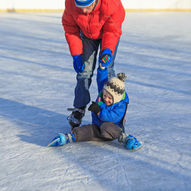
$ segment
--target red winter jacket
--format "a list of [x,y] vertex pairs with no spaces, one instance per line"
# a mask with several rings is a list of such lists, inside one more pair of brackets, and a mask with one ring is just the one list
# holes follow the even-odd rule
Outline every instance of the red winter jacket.
[[82,31],[85,36],[91,39],[102,39],[102,49],[109,48],[113,53],[116,45],[121,35],[121,25],[124,20],[125,16],[125,11],[121,2],[121,0],[98,0],[98,4],[92,12],[84,14],[81,9],[75,6],[74,0],[65,0],[65,10],[62,18],[62,22],[65,32],[65,36],[69,46],[72,57],[74,55],[83,54],[83,48],[82,41],[80,37],[80,31]]

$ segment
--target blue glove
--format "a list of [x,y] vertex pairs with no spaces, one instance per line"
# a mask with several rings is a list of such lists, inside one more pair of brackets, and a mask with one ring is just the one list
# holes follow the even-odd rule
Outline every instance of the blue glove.
[[104,49],[100,55],[99,59],[99,63],[101,63],[101,66],[106,67],[111,63],[112,59],[112,53],[110,49],[109,48],[105,48],[107,49]]
[[82,59],[82,56],[80,55],[74,55],[73,58],[73,66],[76,72],[79,73],[83,72],[85,67],[85,65]]

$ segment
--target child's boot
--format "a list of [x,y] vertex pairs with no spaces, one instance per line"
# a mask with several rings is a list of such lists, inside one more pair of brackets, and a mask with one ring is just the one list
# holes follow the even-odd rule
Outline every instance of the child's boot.
[[140,149],[142,146],[142,145],[134,136],[130,135],[126,137],[124,144],[127,150],[135,151]]
[[66,144],[70,143],[75,142],[75,138],[74,134],[68,133],[69,134],[65,134],[59,133],[52,141],[49,145],[48,143],[48,147],[63,146]]
[[121,132],[120,137],[119,135],[118,141],[121,143],[125,143],[126,139],[128,136],[126,133]]

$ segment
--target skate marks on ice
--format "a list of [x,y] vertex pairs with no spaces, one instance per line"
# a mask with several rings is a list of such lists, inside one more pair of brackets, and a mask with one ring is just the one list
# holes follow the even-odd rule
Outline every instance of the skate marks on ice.
[[[150,148],[147,144],[146,148],[142,148],[142,150],[135,152],[130,152],[124,149],[123,146],[114,141],[115,142],[85,142],[69,144],[62,147],[51,149],[54,153],[64,160],[70,161],[70,167],[65,166],[65,171],[67,176],[72,176],[74,183],[79,180],[80,185],[85,184],[93,189],[93,184],[99,185],[101,190],[125,190],[129,191],[134,190],[148,190],[157,189],[165,185],[165,188],[171,190],[176,190],[176,185],[172,182],[176,181],[179,182],[179,188],[189,188],[189,185],[184,184],[190,179],[191,175],[187,170],[183,170],[184,162],[181,162],[181,156],[176,152],[175,153],[176,157],[172,160],[171,151],[167,149],[164,151],[156,146],[157,147]],[[151,175],[159,184],[154,185],[148,180]],[[161,153],[164,153],[164,158],[160,157]],[[139,186],[134,187],[138,180]],[[152,156],[152,153],[155,153],[155,156]],[[170,182],[166,185],[166,181]],[[68,182],[65,183],[70,186]],[[179,166],[182,163],[183,166]],[[188,157],[188,162],[190,160]],[[177,177],[177,172],[179,174]]]

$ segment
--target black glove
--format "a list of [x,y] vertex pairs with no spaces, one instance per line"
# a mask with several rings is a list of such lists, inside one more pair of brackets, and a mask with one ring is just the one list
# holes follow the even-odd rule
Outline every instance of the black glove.
[[88,110],[95,113],[96,114],[98,114],[101,110],[101,109],[98,104],[99,103],[93,102],[92,103],[89,107]]

